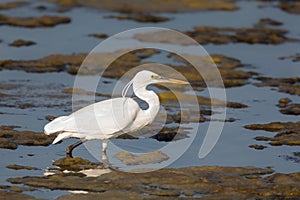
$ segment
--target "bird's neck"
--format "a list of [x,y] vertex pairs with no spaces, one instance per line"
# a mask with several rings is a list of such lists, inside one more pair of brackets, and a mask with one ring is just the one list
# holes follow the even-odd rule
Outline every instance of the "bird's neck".
[[146,85],[133,85],[133,90],[136,96],[147,103],[148,104],[148,108],[146,110],[142,110],[140,114],[145,115],[143,116],[149,118],[150,122],[152,122],[156,116],[159,110],[160,104],[158,96],[152,91],[146,89]]

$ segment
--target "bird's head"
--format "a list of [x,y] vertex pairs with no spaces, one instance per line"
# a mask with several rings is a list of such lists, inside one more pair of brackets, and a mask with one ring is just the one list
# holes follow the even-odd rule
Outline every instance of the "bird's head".
[[183,84],[189,84],[188,82],[180,80],[168,78],[168,77],[161,76],[153,72],[147,70],[143,70],[143,71],[138,72],[133,79],[135,83],[142,83],[147,85],[152,84],[166,83]]
[[147,85],[153,84],[166,83],[185,84],[189,84],[188,82],[180,80],[173,79],[161,76],[153,72],[147,70],[143,70],[143,71],[138,72],[133,79],[129,82],[127,84],[123,89],[122,92],[122,96],[125,97],[128,91],[130,86],[132,85],[135,92],[135,93],[139,90],[147,87]]

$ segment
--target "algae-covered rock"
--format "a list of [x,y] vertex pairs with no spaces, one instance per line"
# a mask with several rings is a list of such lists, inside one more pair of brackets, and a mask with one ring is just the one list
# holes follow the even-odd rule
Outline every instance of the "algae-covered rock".
[[257,150],[262,150],[268,147],[264,145],[253,144],[248,146],[251,148],[253,148]]
[[[278,25],[278,23],[271,22],[263,19],[254,26],[255,27],[245,28],[221,27],[201,26],[195,27],[193,30],[187,31],[184,33],[196,40],[201,45],[210,43],[217,44],[239,43],[260,44],[279,44],[285,42],[292,41],[296,40],[287,37],[288,30],[282,29],[266,27],[266,25]],[[182,45],[194,45],[194,42],[181,38],[174,36],[167,31],[155,31],[157,32],[143,33],[138,33],[134,35],[134,38],[142,41],[149,42],[168,43]]]
[[17,40],[16,40],[10,43],[9,46],[20,47],[24,46],[28,46],[35,45],[36,43],[32,41],[19,39]]
[[0,10],[7,10],[16,8],[21,7],[29,4],[27,3],[29,2],[23,1],[16,1],[12,2],[0,3]]
[[150,1],[144,0],[129,0],[125,2],[121,0],[91,0],[87,1],[79,0],[48,0],[48,1],[57,3],[60,7],[60,10],[64,11],[76,6],[82,6],[95,8],[100,9],[105,9],[116,12],[127,13],[144,13],[167,12],[177,13],[180,12],[188,12],[200,10],[222,10],[231,11],[239,8],[235,5],[235,0],[216,0],[212,2],[203,0],[180,0],[182,1],[170,0],[167,1],[163,0],[154,0]]
[[83,159],[79,157],[72,158],[68,157],[64,158],[62,158],[57,160],[53,162],[53,165],[60,167],[62,170],[77,171],[83,170],[86,169],[92,169],[99,168],[103,167],[102,163],[95,163],[85,159]]
[[273,174],[273,170],[267,168],[243,167],[202,166],[204,167],[193,167],[174,169],[162,169],[145,173],[133,173],[113,171],[98,177],[92,177],[80,176],[74,173],[64,174],[57,174],[44,177],[39,177],[29,176],[18,178],[10,178],[8,181],[15,184],[23,184],[35,187],[39,187],[58,190],[88,191],[88,194],[76,194],[64,195],[59,199],[82,198],[86,199],[95,198],[101,199],[105,197],[109,198],[126,199],[136,198],[143,199],[157,198],[161,199],[166,198],[176,199],[182,197],[192,197],[201,194],[201,198],[206,199],[220,199],[221,196],[224,199],[275,199],[279,198],[284,199],[296,199],[300,197],[300,189],[299,185],[300,173],[282,174],[277,173]]
[[[135,67],[147,63],[142,60],[160,52],[154,49],[144,49],[142,50],[132,51],[118,58],[118,59],[111,63],[111,59],[115,58],[115,56],[125,51],[124,50],[108,53],[96,53],[90,54],[84,65],[80,66],[88,54],[77,54],[65,55],[57,54],[51,55],[35,60],[0,60],[0,69],[21,70],[28,72],[37,72],[41,73],[66,71],[71,74],[78,74],[82,75],[95,74],[99,73],[107,64],[109,66],[102,75],[109,78],[120,78],[127,72]],[[209,69],[206,65],[202,66],[205,73],[205,80],[211,81],[216,79],[220,72],[222,79],[220,82],[224,81],[225,87],[234,87],[246,84],[249,78],[256,74],[252,72],[247,72],[235,69],[242,66],[245,65],[236,59],[222,55],[217,54],[212,56],[212,61],[208,56],[202,57],[190,55],[184,55],[196,61],[200,59],[205,63],[211,65],[213,61],[217,64],[219,72],[217,73],[211,73]],[[194,89],[200,91],[206,84],[203,78],[195,68],[183,60],[181,60],[173,55],[177,61],[183,63],[183,65],[170,66],[186,77],[186,78],[191,84]],[[149,66],[149,70],[153,70],[157,69],[157,65]],[[171,77],[176,77],[176,73],[171,73],[167,75]],[[171,59],[171,55],[167,56]]]
[[33,146],[47,146],[52,143],[52,142],[56,136],[56,134],[51,135],[49,136],[42,133],[30,131],[20,131],[14,130],[14,127],[2,126],[0,126],[0,148],[15,149],[16,149],[18,145]]
[[0,200],[16,199],[29,200],[37,200],[39,199],[32,196],[25,194],[17,192],[9,192],[4,190],[0,190]]
[[156,23],[168,21],[171,19],[167,17],[158,16],[147,14],[123,14],[121,15],[115,15],[105,16],[105,18],[114,18],[120,20],[132,20],[143,23]]
[[263,87],[267,86],[269,87],[273,87],[277,88],[279,92],[287,93],[289,94],[296,95],[300,96],[300,79],[299,77],[287,78],[277,78],[261,77],[256,78],[260,81],[262,82],[253,84],[259,87]]
[[256,140],[261,141],[269,141],[269,144],[275,146],[285,145],[296,146],[294,145],[299,146],[300,144],[300,122],[271,122],[273,123],[263,124],[256,124],[246,125],[245,127],[246,129],[255,130],[263,130],[273,132],[280,132],[273,137],[259,136],[255,137]]
[[93,37],[101,39],[107,38],[109,36],[107,34],[101,33],[95,33],[93,34],[88,34],[89,37]]
[[14,164],[6,166],[7,168],[17,170],[24,170],[22,169],[27,170],[40,170],[38,168],[29,166],[25,166]]
[[[199,105],[205,105],[209,106],[213,105],[218,107],[223,107],[240,108],[244,108],[248,106],[246,105],[241,103],[233,102],[226,102],[216,99],[211,99],[206,97],[190,95],[191,94],[185,94],[183,93],[179,95],[179,100],[185,102],[194,102],[194,99],[195,97],[197,102],[198,100]],[[170,92],[162,92],[164,93],[159,93],[158,95],[162,104],[166,104],[171,103],[175,101],[178,101],[178,99],[174,93]]]
[[31,17],[25,18],[8,16],[3,14],[0,14],[0,25],[5,25],[23,27],[29,28],[46,27],[51,27],[61,24],[69,23],[72,20],[68,17],[64,16],[52,16],[46,15],[39,17]]
[[292,101],[291,100],[287,98],[282,98],[284,99],[280,99],[279,102],[278,107],[282,108],[280,110],[280,111],[282,114],[291,115],[300,115],[300,104],[298,103],[292,103]]
[[294,14],[300,14],[300,2],[298,1],[282,1],[281,3],[280,1],[279,7],[283,10],[289,13]]

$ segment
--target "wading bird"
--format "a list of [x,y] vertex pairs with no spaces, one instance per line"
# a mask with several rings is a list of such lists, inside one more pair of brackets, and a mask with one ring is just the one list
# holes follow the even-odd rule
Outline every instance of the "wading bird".
[[[147,90],[147,86],[151,84],[165,83],[188,84],[188,82],[164,77],[147,70],[144,70],[137,73],[131,81],[126,85],[122,91],[122,97],[114,98],[98,102],[84,107],[68,116],[62,116],[57,118],[45,125],[44,129],[44,133],[48,135],[59,132],[59,134],[52,143],[55,144],[66,138],[80,138],[81,140],[67,147],[66,152],[67,157],[72,157],[72,150],[87,140],[102,140],[102,161],[104,165],[108,165],[106,150],[109,139],[116,137],[125,133],[136,131],[151,123],[158,113],[160,105],[159,99],[155,92]],[[148,104],[148,108],[143,110],[140,107],[136,101],[126,96],[126,94],[131,85],[136,96]]]

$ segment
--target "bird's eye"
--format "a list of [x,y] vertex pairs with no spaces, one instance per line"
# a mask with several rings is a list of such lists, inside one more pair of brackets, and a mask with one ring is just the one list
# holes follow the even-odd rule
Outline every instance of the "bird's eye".
[[155,75],[152,75],[151,78],[154,79],[159,79],[159,76]]

